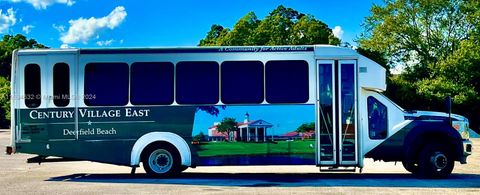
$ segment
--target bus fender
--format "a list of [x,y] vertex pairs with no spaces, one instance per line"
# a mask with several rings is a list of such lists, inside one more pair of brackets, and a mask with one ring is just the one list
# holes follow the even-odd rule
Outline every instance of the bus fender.
[[451,126],[447,123],[443,122],[435,121],[428,122],[424,121],[419,121],[418,125],[416,126],[406,135],[404,143],[404,157],[408,160],[416,160],[411,158],[417,157],[420,151],[426,143],[436,142],[450,146],[452,148],[448,148],[454,153],[455,160],[460,160],[461,156],[463,150],[462,139],[459,133]]
[[132,149],[131,154],[131,161],[130,166],[138,166],[140,162],[141,154],[145,147],[154,142],[160,141],[164,141],[169,143],[176,147],[180,154],[181,160],[181,165],[186,166],[191,166],[191,152],[190,148],[187,143],[183,138],[176,134],[169,132],[150,132],[140,137],[135,143]]

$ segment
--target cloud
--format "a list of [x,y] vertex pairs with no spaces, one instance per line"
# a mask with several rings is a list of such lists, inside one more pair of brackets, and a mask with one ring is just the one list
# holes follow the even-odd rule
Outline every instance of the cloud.
[[75,20],[70,20],[69,22],[70,26],[67,32],[61,34],[60,40],[65,44],[72,44],[81,42],[85,44],[93,37],[97,36],[101,30],[108,29],[112,30],[120,25],[124,20],[127,15],[124,6],[117,6],[111,13],[106,16],[100,18],[96,18],[92,17],[87,19],[81,17]]
[[65,49],[72,48],[76,48],[74,47],[73,47],[67,44],[63,44],[59,47]]
[[111,39],[109,40],[102,41],[98,41],[95,43],[99,46],[109,46],[116,40]]
[[71,6],[76,2],[73,0],[9,0],[9,1],[14,3],[23,2],[30,4],[36,9],[38,10],[41,9],[45,9],[49,6],[56,3],[61,4],[66,4],[67,6]]
[[342,37],[344,33],[344,31],[343,31],[341,26],[335,26],[333,30],[332,28],[332,32],[334,36],[340,39],[342,39]]
[[5,14],[1,8],[0,10],[0,33],[4,33],[4,32],[9,30],[10,27],[16,24],[17,20],[15,16],[16,12],[12,9],[14,8],[11,8],[7,10]]
[[22,27],[22,31],[26,33],[27,34],[29,34],[31,31],[35,26],[31,25],[27,25]]
[[52,27],[58,31],[62,33],[63,32],[65,32],[65,26],[61,25],[56,26],[58,25],[55,24],[52,24]]

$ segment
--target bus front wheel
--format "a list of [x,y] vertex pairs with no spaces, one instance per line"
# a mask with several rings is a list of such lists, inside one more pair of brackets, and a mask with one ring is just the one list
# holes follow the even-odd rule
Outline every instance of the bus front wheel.
[[403,160],[402,163],[403,167],[409,172],[413,174],[417,174],[418,172],[418,165],[413,162],[405,160]]
[[454,167],[454,160],[452,155],[450,151],[444,145],[438,144],[427,144],[422,150],[419,157],[418,172],[418,176],[426,178],[443,178],[448,177],[451,173]]
[[145,149],[142,156],[142,160],[143,166],[147,174],[156,177],[169,177],[177,175],[181,172],[180,157],[179,153],[173,146],[160,144],[156,144],[151,146],[150,146]]

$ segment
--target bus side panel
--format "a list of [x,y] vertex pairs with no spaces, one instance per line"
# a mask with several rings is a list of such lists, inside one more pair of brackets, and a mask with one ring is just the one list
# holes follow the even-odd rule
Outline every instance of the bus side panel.
[[[315,110],[313,105],[265,105],[243,106],[206,106],[202,107],[190,106],[113,107],[97,107],[79,108],[77,114],[72,108],[26,109],[17,110],[21,119],[21,138],[30,139],[30,143],[18,144],[18,152],[64,157],[123,165],[129,165],[132,148],[135,142],[142,136],[150,132],[169,132],[177,134],[190,144],[192,156],[192,165],[290,165],[304,164],[315,165],[315,142],[314,128]],[[216,128],[225,118],[232,118],[237,122],[236,127],[228,133]],[[78,131],[70,119],[76,115],[79,117]]]
[[463,150],[461,143],[461,138],[458,132],[447,123],[445,121],[427,120],[416,120],[406,126],[393,135],[388,138],[382,143],[367,153],[366,153],[365,157],[377,160],[392,161],[399,161],[406,160],[409,158],[415,158],[420,152],[424,145],[433,142],[438,142],[453,147],[449,148],[458,155],[455,160],[459,160]]
[[[184,138],[187,143],[191,143],[192,127],[195,113],[197,108],[189,106],[166,106],[162,107],[99,107],[79,108],[78,113],[68,114],[72,111],[67,108],[43,109],[30,109],[18,110],[19,114],[22,118],[21,127],[22,137],[31,139],[29,143],[22,143],[18,144],[18,151],[24,153],[29,153],[47,156],[55,156],[125,165],[130,165],[131,152],[134,144],[141,136],[151,132],[169,132],[174,133]],[[74,123],[62,122],[76,116],[72,114],[78,114],[79,118],[78,130],[75,129]]]

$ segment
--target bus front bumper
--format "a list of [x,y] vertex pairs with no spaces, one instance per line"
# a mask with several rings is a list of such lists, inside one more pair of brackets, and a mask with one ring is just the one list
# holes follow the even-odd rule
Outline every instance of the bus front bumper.
[[463,140],[463,153],[461,161],[460,159],[461,164],[465,164],[467,163],[466,160],[468,156],[472,154],[472,142],[469,140]]

